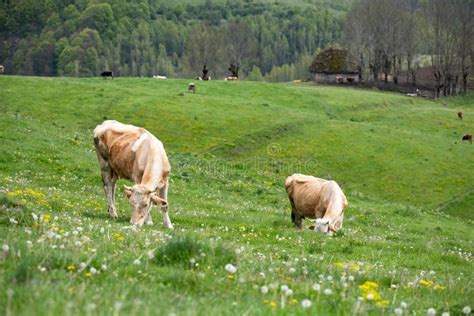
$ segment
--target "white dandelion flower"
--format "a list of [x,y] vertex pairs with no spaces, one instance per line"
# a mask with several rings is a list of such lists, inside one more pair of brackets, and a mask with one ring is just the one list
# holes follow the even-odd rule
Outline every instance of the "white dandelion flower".
[[440,315],[445,316],[450,316],[450,313],[448,312],[444,312]]
[[367,300],[373,300],[374,299],[374,295],[372,294],[368,294],[367,296]]
[[400,316],[403,314],[403,309],[398,307],[399,308],[395,308],[394,311],[395,315]]
[[324,292],[325,295],[331,295],[332,294],[332,290],[330,289],[325,289]]
[[306,308],[310,308],[312,306],[312,302],[310,300],[306,299],[304,299],[301,304],[303,308],[308,309]]
[[288,291],[289,289],[290,288],[286,285],[282,285],[281,287],[281,291],[284,293]]
[[321,285],[317,283],[316,283],[312,286],[313,290],[314,290],[318,292],[320,292],[321,288]]
[[32,241],[28,240],[27,242],[26,240],[26,244],[28,248],[31,248],[33,245]]
[[465,306],[462,311],[463,313],[467,315],[471,313],[471,311],[472,311],[470,306]]
[[141,263],[142,262],[138,259],[135,259],[133,263],[135,264],[133,265],[140,265]]
[[107,265],[103,264],[101,266],[101,270],[106,271],[107,269]]
[[296,272],[296,269],[292,267],[289,269],[289,273],[292,274]]
[[230,264],[226,264],[225,266],[225,270],[231,274],[235,274],[237,272],[237,268],[233,265],[229,263]]
[[436,309],[432,308],[429,308],[427,311],[427,315],[430,316],[432,316],[436,315]]
[[400,307],[404,309],[406,309],[408,306],[409,305],[405,302],[403,300],[400,304]]
[[269,290],[267,286],[262,286],[261,289],[260,288],[262,294],[267,294]]
[[11,224],[16,224],[14,225],[18,224],[18,222],[15,218],[11,218],[9,219]]
[[96,274],[98,272],[93,266],[92,268],[91,266],[90,271],[92,274]]
[[290,289],[288,289],[285,293],[286,296],[291,296],[293,293],[294,292]]
[[7,244],[3,244],[2,249],[4,253],[8,253],[10,248]]

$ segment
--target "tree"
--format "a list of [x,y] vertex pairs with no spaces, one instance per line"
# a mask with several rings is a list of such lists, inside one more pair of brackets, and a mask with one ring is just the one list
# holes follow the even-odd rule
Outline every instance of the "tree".
[[246,79],[250,81],[263,81],[263,76],[261,72],[259,67],[255,65],[254,65],[251,70]]

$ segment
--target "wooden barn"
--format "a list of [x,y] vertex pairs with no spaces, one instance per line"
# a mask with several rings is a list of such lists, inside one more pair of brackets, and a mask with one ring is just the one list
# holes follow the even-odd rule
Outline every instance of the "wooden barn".
[[359,72],[357,68],[357,64],[346,49],[340,48],[332,47],[323,50],[317,55],[309,68],[313,81],[320,83],[346,83],[350,84],[359,82]]

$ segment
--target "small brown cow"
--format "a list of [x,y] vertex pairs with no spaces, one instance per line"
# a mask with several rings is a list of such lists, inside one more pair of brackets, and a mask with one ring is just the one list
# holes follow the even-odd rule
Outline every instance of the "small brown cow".
[[327,180],[301,174],[294,174],[286,178],[285,186],[292,208],[291,218],[297,229],[301,229],[302,225],[302,219],[307,218],[316,219],[316,225],[311,228],[315,231],[330,234],[339,230],[342,226],[344,214],[344,210],[348,205],[346,197],[338,184],[334,181]]
[[463,118],[463,112],[457,112],[457,114],[458,118],[462,120]]
[[194,94],[196,91],[196,85],[193,83],[189,83],[188,88],[188,92],[192,92]]
[[467,141],[472,144],[472,134],[466,134],[462,137],[462,141]]

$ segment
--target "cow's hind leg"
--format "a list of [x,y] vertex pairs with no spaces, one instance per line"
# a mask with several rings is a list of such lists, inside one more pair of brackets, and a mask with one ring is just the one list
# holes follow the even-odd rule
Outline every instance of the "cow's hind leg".
[[302,227],[302,218],[298,213],[295,206],[294,202],[290,197],[290,202],[292,210],[291,213],[291,219],[297,229],[301,229]]
[[[163,224],[168,228],[173,229],[173,226],[170,220],[168,213],[168,204],[164,205],[162,205],[161,210],[162,210],[163,218]],[[169,183],[167,178],[165,181],[165,185],[159,191],[159,196],[166,201],[168,201],[167,196],[168,191],[168,187]]]
[[104,189],[108,202],[108,212],[112,218],[118,218],[118,216],[115,205],[115,190],[117,178],[116,174],[113,171],[108,162],[102,155],[100,146],[96,140],[96,145],[99,162]]

